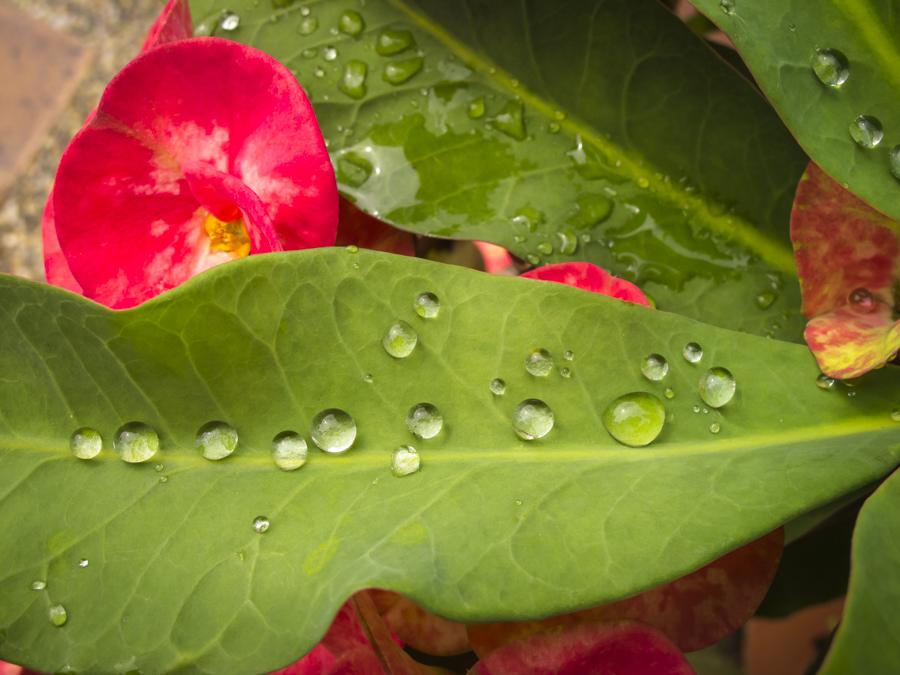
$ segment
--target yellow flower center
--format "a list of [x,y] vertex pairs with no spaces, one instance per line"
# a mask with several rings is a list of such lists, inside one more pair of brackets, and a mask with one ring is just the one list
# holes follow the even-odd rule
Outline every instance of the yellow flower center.
[[245,257],[250,254],[251,243],[242,219],[229,222],[221,221],[211,214],[205,219],[204,228],[210,240],[210,251],[233,253],[237,257]]

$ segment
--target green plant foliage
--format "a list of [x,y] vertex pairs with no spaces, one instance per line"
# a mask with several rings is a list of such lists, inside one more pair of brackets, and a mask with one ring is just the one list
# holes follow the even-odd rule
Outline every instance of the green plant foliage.
[[[351,36],[338,30],[343,12],[354,3],[294,3],[280,9],[256,0],[194,0],[191,4],[198,33],[219,35],[251,44],[272,54],[292,69],[313,100],[336,167],[341,191],[363,208],[400,227],[433,236],[486,240],[501,244],[531,263],[588,260],[638,283],[665,309],[738,330],[799,340],[802,321],[787,224],[793,192],[807,160],[760,94],[656,0],[485,2],[434,0],[369,0],[361,10],[366,30]],[[217,25],[226,9],[241,15],[240,28],[225,32]],[[348,92],[345,78],[354,76],[367,63],[366,83]],[[397,71],[409,78],[393,84]]]
[[[734,332],[556,284],[500,277],[411,258],[362,251],[320,250],[256,256],[215,269],[134,310],[116,313],[59,290],[9,277],[0,279],[0,655],[40,670],[261,673],[290,662],[317,643],[338,605],[357,588],[391,588],[452,619],[471,621],[540,617],[620,598],[684,574],[791,519],[878,479],[900,463],[900,427],[889,414],[897,394],[896,372],[872,372],[849,395],[817,388],[815,363],[806,348]],[[344,455],[327,455],[311,446],[308,463],[293,473],[277,469],[270,454],[273,436],[289,429],[307,436],[316,413],[335,406],[352,414],[359,429],[355,445]],[[660,394],[670,417],[660,437],[646,449],[620,446],[604,430],[599,417],[611,400],[632,390]],[[161,450],[145,464],[125,464],[110,446],[118,427],[138,420],[159,431]],[[738,382],[735,399],[719,410],[693,413],[700,374],[714,364],[728,367]],[[520,441],[509,421],[516,405],[526,398],[540,398],[553,408],[556,426],[539,441]],[[195,446],[195,432],[214,419],[231,424],[241,437],[234,454],[217,461],[206,460]],[[444,417],[443,430],[429,441],[412,437],[404,421],[409,409],[420,402],[434,403]],[[389,357],[381,343],[386,329],[399,318],[417,331],[418,344],[406,359]],[[96,459],[77,460],[68,449],[71,432],[85,425],[101,432],[105,447]],[[533,377],[524,368],[525,355],[538,346],[572,369],[571,376]],[[391,474],[391,452],[406,443],[419,449],[420,471],[398,479]],[[669,372],[660,383],[643,379],[639,364],[650,351],[669,358]],[[425,290],[437,294],[441,309],[434,319],[415,313],[414,299]],[[680,356],[687,341],[700,342],[705,357],[694,366]],[[66,609],[66,624],[54,626],[47,613],[58,604]],[[506,379],[506,394],[494,396],[488,385],[495,376]],[[263,535],[253,529],[257,515],[270,521]]]
[[900,512],[900,473],[895,473],[867,500],[860,512],[853,538],[852,553],[852,569],[848,596],[843,618],[828,656],[820,672],[821,675],[842,675],[846,673],[894,673],[900,660],[900,643],[897,638],[897,622],[895,609],[900,601],[900,588],[897,581],[897,571],[900,567],[900,542],[897,537],[898,519]]
[[[731,38],[767,96],[811,158],[830,175],[885,214],[900,219],[900,40],[900,5],[894,0],[828,0],[813,3],[772,0],[697,0],[692,3],[720,26]],[[850,129],[860,115],[877,119],[883,136],[875,148],[862,147],[851,136]],[[891,150],[896,153],[892,171]]]

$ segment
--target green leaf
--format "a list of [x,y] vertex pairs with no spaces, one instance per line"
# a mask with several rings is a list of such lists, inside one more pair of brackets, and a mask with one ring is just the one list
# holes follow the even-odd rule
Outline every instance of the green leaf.
[[[838,181],[887,215],[900,219],[900,158],[892,176],[890,152],[900,146],[900,19],[900,5],[894,0],[829,0],[813,3],[786,3],[781,0],[733,0],[731,13],[723,11],[721,0],[697,0],[692,3],[705,13],[729,35],[767,96],[812,160]],[[816,58],[832,58],[833,51],[817,57],[818,50],[837,50],[846,61],[849,75],[839,87],[826,86],[817,77],[812,66]],[[849,129],[861,114],[876,118],[883,130],[883,140],[873,149],[861,147],[851,137]]]
[[[342,3],[294,3],[282,10],[253,0],[195,0],[191,3],[198,34],[214,33],[260,47],[290,67],[310,94],[333,158],[342,191],[361,207],[402,228],[433,236],[486,240],[505,246],[532,264],[577,259],[590,261],[641,285],[662,308],[729,328],[799,340],[803,327],[787,224],[793,193],[806,158],[758,92],[656,0],[487,2],[435,0],[371,0],[361,9],[367,28],[355,37],[338,32]],[[368,64],[365,94],[343,91],[343,70],[353,61]],[[423,67],[400,86],[384,81],[391,68],[412,58],[422,58]],[[226,33],[215,27],[225,9],[241,15],[240,28]],[[761,310],[756,297],[774,291],[772,304]],[[409,48],[387,56],[399,44]]]
[[[850,396],[818,389],[814,361],[806,348],[703,325],[683,317],[625,303],[557,284],[501,277],[411,258],[362,251],[320,250],[256,256],[217,268],[134,310],[114,312],[59,290],[9,277],[0,278],[0,628],[0,657],[45,671],[266,672],[297,658],[317,642],[340,603],[358,588],[395,589],[442,616],[466,622],[537,617],[612,601],[677,577],[811,509],[876,480],[900,462],[900,425],[890,420],[896,373],[871,372]],[[293,474],[276,469],[269,454],[273,436],[287,429],[306,434],[315,413],[334,406],[352,413],[360,430],[355,446],[343,456],[311,450],[308,464]],[[598,421],[609,402],[632,390],[660,395],[672,417],[654,445],[637,449],[616,444]],[[127,465],[110,448],[116,429],[132,420],[147,423],[160,433],[160,454],[147,464]],[[546,401],[555,412],[556,426],[543,441],[521,441],[509,423],[516,404],[532,396]],[[729,367],[738,382],[735,398],[719,411],[693,413],[701,373],[712,365]],[[205,460],[194,446],[196,430],[213,419],[235,426],[241,441],[235,455],[217,462]],[[417,441],[406,430],[405,415],[418,402],[431,402],[442,411],[446,428],[433,440]],[[391,359],[381,346],[385,330],[399,318],[418,332],[418,345],[407,359]],[[529,376],[523,361],[534,347],[544,347],[573,370],[570,378]],[[107,446],[96,460],[75,460],[68,448],[70,433],[84,425],[99,430]],[[395,479],[389,469],[392,450],[411,441],[422,455],[421,472]],[[665,381],[651,384],[640,373],[640,360],[652,351],[669,358]],[[412,300],[425,290],[440,297],[440,315],[431,321],[416,316]],[[703,362],[692,366],[679,355],[688,340],[704,346]],[[58,603],[67,608],[68,622],[59,629],[48,621],[48,608]],[[487,385],[495,376],[506,379],[507,394],[495,398]],[[256,534],[251,522],[261,514],[272,522],[266,534]],[[31,590],[33,580],[46,580],[46,590]]]
[[853,537],[851,574],[847,599],[842,620],[820,675],[843,675],[847,673],[890,673],[896,671],[900,662],[900,621],[896,609],[900,600],[900,580],[896,571],[900,568],[900,542],[897,537],[900,508],[900,473],[895,472],[865,503],[860,511]]

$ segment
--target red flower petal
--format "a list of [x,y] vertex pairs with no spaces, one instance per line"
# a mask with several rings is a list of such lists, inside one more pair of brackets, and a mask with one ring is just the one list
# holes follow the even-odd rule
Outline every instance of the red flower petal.
[[471,672],[477,675],[527,674],[532,675],[693,675],[693,669],[678,649],[667,640],[663,634],[648,626],[630,622],[579,625],[563,632],[533,635],[511,643],[482,659]]
[[649,301],[642,291],[634,284],[611,275],[604,270],[592,264],[584,262],[570,262],[543,266],[533,269],[521,275],[521,277],[565,284],[625,301],[646,306],[651,306]]
[[53,205],[60,248],[84,294],[112,307],[129,307],[177,285],[205,268],[231,258],[229,254],[212,250],[204,226],[209,213],[242,218],[254,252],[332,245],[337,227],[337,193],[331,164],[308,100],[290,72],[263,52],[226,40],[203,38],[178,41],[149,51],[128,65],[108,86],[95,115],[64,153],[55,184]]
[[485,271],[492,274],[514,274],[515,271],[512,257],[506,249],[498,245],[482,241],[474,241],[475,244],[481,254],[484,264]]
[[189,38],[193,35],[192,23],[189,4],[187,0],[169,0],[150,29],[141,50],[142,53],[166,43]]

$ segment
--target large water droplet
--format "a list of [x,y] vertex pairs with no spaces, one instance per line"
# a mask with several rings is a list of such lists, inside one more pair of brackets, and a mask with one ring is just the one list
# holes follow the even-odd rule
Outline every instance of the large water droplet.
[[318,18],[311,16],[307,16],[302,18],[298,25],[298,31],[304,35],[309,35],[313,33],[318,29],[319,25]]
[[735,0],[720,0],[719,5],[720,9],[724,14],[729,15],[733,15],[735,10]]
[[425,292],[418,295],[414,301],[414,309],[418,316],[428,319],[436,318],[439,314],[440,310],[440,303],[439,298],[433,293],[429,292]]
[[382,56],[391,56],[402,52],[412,47],[415,43],[412,33],[407,30],[397,30],[387,29],[380,32],[376,41],[375,52]]
[[822,373],[817,376],[816,383],[819,388],[825,390],[830,390],[835,386],[836,380],[830,377],[823,373]]
[[383,347],[388,354],[395,358],[406,358],[413,352],[417,344],[418,338],[417,334],[413,328],[407,323],[399,319],[389,327],[382,340]]
[[667,360],[661,354],[652,353],[643,359],[641,366],[641,371],[645,378],[652,381],[660,381],[667,375],[669,367]]
[[473,119],[479,119],[483,117],[486,111],[485,102],[483,97],[479,97],[468,104],[467,111],[468,116]]
[[491,121],[492,126],[506,135],[520,141],[526,139],[526,132],[524,116],[524,109],[522,103],[514,100],[509,100],[502,110]]
[[539,399],[526,399],[519,404],[513,412],[512,421],[514,431],[521,438],[525,440],[533,440],[542,438],[550,432],[554,425],[554,414],[548,405]]
[[391,469],[394,476],[401,477],[415,473],[419,470],[421,463],[420,456],[414,447],[407,445],[398,447],[392,454]]
[[155,430],[146,424],[139,422],[132,422],[123,426],[117,431],[114,446],[121,459],[129,463],[138,463],[145,462],[152,458],[159,449],[159,437]]
[[525,358],[525,368],[527,372],[533,376],[540,377],[546,377],[552,372],[554,365],[553,358],[547,350],[542,348],[536,348]]
[[881,142],[884,136],[882,124],[877,118],[866,115],[860,115],[849,125],[849,133],[852,139],[861,147],[867,149],[871,149],[877,147]]
[[892,148],[889,154],[890,172],[896,179],[900,180],[900,143]]
[[835,49],[818,49],[813,56],[812,67],[815,75],[820,82],[829,87],[838,88],[846,82],[850,73],[848,60],[843,53]]
[[327,409],[317,414],[313,420],[312,427],[310,434],[314,443],[322,450],[328,453],[336,454],[345,452],[351,447],[355,440],[357,432],[357,428],[354,419],[346,412],[339,409]]
[[41,591],[46,589],[47,585],[44,580],[36,580],[31,583],[31,589],[34,591]]
[[702,360],[703,352],[702,346],[695,342],[689,342],[684,347],[682,353],[684,359],[690,363],[695,364]]
[[441,431],[443,424],[443,418],[439,410],[433,405],[429,403],[419,403],[412,407],[409,411],[406,418],[406,423],[407,427],[412,434],[422,439],[430,439],[434,437]]
[[774,303],[778,296],[772,291],[763,291],[757,295],[755,301],[758,308],[762,310],[766,310]]
[[727,404],[735,394],[736,388],[736,382],[730,371],[721,367],[715,367],[706,371],[699,383],[699,393],[702,400],[709,406],[713,408],[719,408]]
[[571,255],[577,250],[578,244],[578,238],[574,231],[570,229],[556,232],[559,253],[563,255]]
[[857,288],[850,293],[848,300],[856,309],[864,313],[873,313],[877,308],[877,300],[869,290],[865,288]]
[[272,442],[272,457],[277,467],[284,471],[293,471],[300,468],[306,463],[308,454],[308,447],[305,439],[299,434],[293,431],[285,431],[275,436]]
[[646,392],[634,392],[622,396],[611,402],[604,411],[602,417],[603,425],[611,436],[622,444],[634,447],[642,447],[650,444],[660,435],[665,423],[666,413],[662,401],[654,395]]
[[61,604],[56,604],[49,607],[48,612],[48,617],[50,622],[53,626],[60,627],[66,624],[68,617],[66,608]]
[[252,522],[252,526],[254,531],[259,534],[265,534],[269,529],[271,524],[269,518],[261,515],[254,518]]
[[413,57],[413,58],[388,62],[384,67],[382,75],[383,80],[394,85],[399,85],[405,83],[422,70],[424,63],[424,59],[420,57]]
[[587,228],[596,226],[606,220],[610,215],[613,209],[613,202],[609,197],[603,194],[586,193],[578,196],[576,200],[578,211],[573,220],[574,224],[580,228]]
[[70,439],[70,448],[74,456],[79,459],[88,460],[97,456],[102,449],[102,437],[100,433],[94,429],[86,427],[75,430]]
[[496,396],[503,396],[506,391],[506,384],[504,380],[500,378],[495,378],[490,381],[489,387],[492,394]]
[[345,65],[338,87],[343,93],[352,98],[357,99],[363,98],[367,94],[366,80],[368,67],[365,62],[357,60],[350,60]]
[[365,22],[361,14],[354,10],[345,10],[338,19],[338,27],[340,31],[350,36],[358,36],[365,29]]
[[195,441],[195,447],[200,450],[204,458],[211,460],[220,460],[232,454],[236,449],[238,442],[238,432],[230,425],[221,421],[213,421],[205,425],[198,430]]
[[219,23],[219,28],[224,31],[230,32],[236,30],[240,24],[240,16],[236,13],[227,11],[223,13]]

